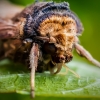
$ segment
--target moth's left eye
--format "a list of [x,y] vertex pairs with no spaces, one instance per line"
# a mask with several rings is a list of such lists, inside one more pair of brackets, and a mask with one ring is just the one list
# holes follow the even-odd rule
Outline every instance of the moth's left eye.
[[53,43],[46,43],[43,45],[43,49],[46,53],[50,54],[54,54],[55,53],[57,49]]

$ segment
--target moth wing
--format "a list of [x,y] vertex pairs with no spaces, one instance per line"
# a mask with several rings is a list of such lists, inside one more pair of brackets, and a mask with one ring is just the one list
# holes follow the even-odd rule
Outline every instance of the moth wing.
[[9,21],[5,21],[2,19],[0,19],[0,39],[5,39],[16,38],[18,34],[18,30],[16,26],[15,26],[11,23]]

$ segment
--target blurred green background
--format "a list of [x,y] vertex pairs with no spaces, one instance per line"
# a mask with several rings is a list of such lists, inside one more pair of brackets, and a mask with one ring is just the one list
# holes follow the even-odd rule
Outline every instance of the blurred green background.
[[[100,61],[100,54],[99,56],[100,48],[100,27],[99,29],[100,25],[100,0],[68,0],[65,2],[69,2],[71,10],[75,12],[79,17],[81,21],[83,24],[84,28],[84,32],[83,32],[82,36],[78,37],[80,38],[80,42],[93,56],[95,58]],[[7,94],[5,98],[5,94],[0,94],[0,100],[7,100],[8,97],[9,99],[10,100],[14,100],[12,99],[20,100],[18,99],[23,100],[27,100],[31,99],[29,98],[29,94],[28,96],[16,94]],[[9,0],[12,2],[16,4],[25,6],[30,4],[34,2],[33,0]],[[37,96],[37,100],[42,100],[42,97],[40,97],[38,98]],[[71,99],[69,96],[68,100],[72,100],[74,99]],[[55,100],[57,99],[58,100],[61,98],[55,98]],[[59,0],[59,2],[62,2],[62,0]],[[49,99],[48,98],[49,97],[45,98],[45,99]],[[67,99],[65,98],[63,98],[63,100]],[[51,98],[53,97],[49,98],[50,99],[53,99]],[[56,1],[58,0],[54,0]]]

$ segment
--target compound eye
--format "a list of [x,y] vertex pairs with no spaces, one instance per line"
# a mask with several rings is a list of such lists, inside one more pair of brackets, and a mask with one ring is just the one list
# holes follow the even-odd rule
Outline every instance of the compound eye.
[[46,53],[50,54],[54,54],[55,53],[57,49],[53,43],[45,43],[43,47],[43,49]]

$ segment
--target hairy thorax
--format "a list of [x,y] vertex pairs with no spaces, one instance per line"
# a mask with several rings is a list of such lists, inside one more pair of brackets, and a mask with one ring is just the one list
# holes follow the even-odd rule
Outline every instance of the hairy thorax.
[[53,16],[55,15],[51,16],[50,18],[46,18],[40,25],[39,27],[39,31],[41,35],[42,36],[46,36],[50,38],[50,42],[48,43],[53,43],[57,49],[55,53],[55,54],[51,55],[54,56],[53,59],[55,56],[56,55],[59,57],[61,57],[61,63],[68,62],[69,62],[70,58],[69,60],[68,56],[72,58],[72,50],[75,39],[77,29],[76,28],[76,24],[74,20],[70,17],[66,16]]

